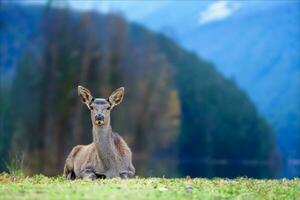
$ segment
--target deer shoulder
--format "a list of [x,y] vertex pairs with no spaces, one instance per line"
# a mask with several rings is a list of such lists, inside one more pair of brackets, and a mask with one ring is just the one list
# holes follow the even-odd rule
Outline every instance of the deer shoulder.
[[114,133],[114,143],[117,150],[120,156],[131,156],[131,151],[127,144],[124,140],[118,133]]

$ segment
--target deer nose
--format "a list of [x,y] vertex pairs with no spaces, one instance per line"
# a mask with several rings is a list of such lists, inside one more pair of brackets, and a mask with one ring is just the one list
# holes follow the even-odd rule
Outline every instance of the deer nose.
[[104,116],[102,114],[98,114],[95,116],[95,120],[98,121],[104,121]]

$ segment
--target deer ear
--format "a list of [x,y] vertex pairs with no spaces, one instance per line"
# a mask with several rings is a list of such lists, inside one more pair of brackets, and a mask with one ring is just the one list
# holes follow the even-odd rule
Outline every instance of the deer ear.
[[79,85],[78,88],[78,95],[81,97],[81,101],[87,105],[89,107],[90,104],[93,100],[93,98],[90,91],[86,88],[82,86]]
[[108,100],[110,103],[112,107],[113,107],[121,103],[123,99],[124,95],[124,89],[125,91],[124,87],[121,87],[119,88],[112,93],[108,99]]

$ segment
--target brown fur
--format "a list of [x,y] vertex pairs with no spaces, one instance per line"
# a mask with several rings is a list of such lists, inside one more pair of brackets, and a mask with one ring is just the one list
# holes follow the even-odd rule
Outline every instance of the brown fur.
[[[93,142],[88,145],[78,145],[73,148],[66,160],[63,173],[66,178],[70,179],[83,178],[92,179],[92,180],[102,176],[110,178],[118,176],[125,178],[131,177],[135,174],[135,170],[132,164],[132,157],[130,149],[122,137],[112,131],[110,124],[110,112],[111,108],[119,104],[122,100],[124,92],[124,88],[120,88],[113,93],[109,98],[108,102],[106,104],[104,99],[94,99],[88,89],[79,86],[78,89],[79,96],[83,98],[82,100],[88,107],[91,111],[91,117],[93,124]],[[96,122],[98,114],[103,116],[103,121],[99,125]],[[97,104],[97,100],[99,100],[105,103]]]
[[120,155],[123,156],[124,156],[126,153],[127,155],[130,150],[129,151],[128,147],[123,139],[119,136],[118,136],[114,138],[114,144],[115,144]]

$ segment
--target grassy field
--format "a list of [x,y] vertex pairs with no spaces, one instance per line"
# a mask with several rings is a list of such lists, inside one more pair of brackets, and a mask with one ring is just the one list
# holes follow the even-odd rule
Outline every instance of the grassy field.
[[148,178],[147,179],[139,178],[128,180],[114,179],[108,180],[86,181],[82,180],[68,181],[61,177],[49,178],[42,175],[38,175],[31,177],[27,177],[11,176],[3,173],[0,177],[0,199],[6,200],[15,199],[73,199],[101,199],[105,200],[118,199],[125,199],[129,200],[140,199],[163,199],[167,200],[186,199],[300,199],[300,179],[288,180],[259,180],[242,178],[229,180],[230,179],[192,179],[188,178],[184,179]]

